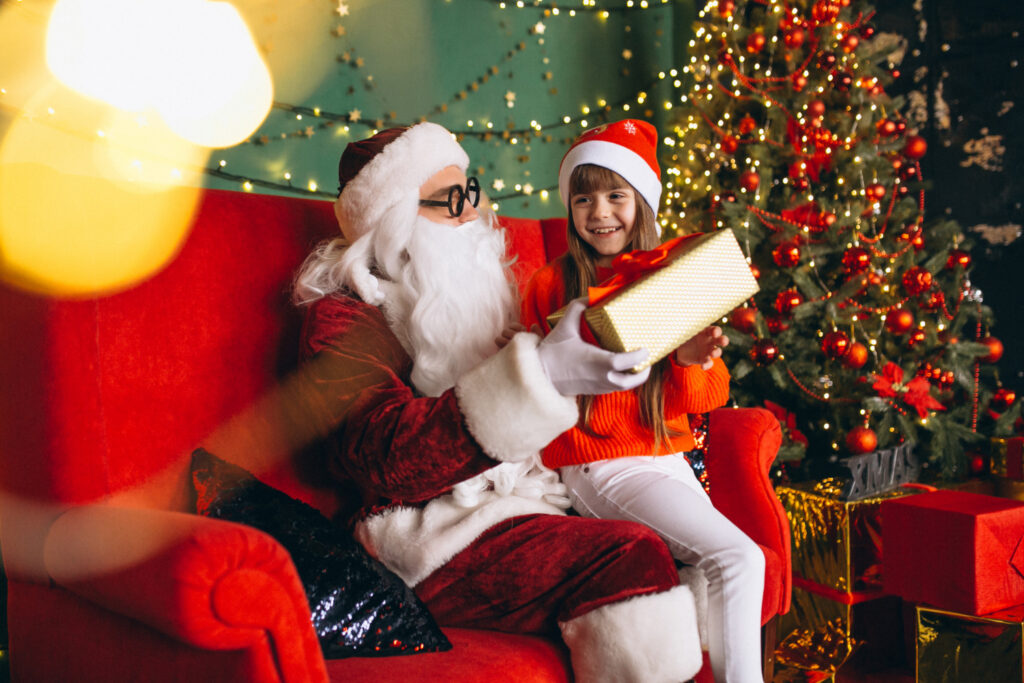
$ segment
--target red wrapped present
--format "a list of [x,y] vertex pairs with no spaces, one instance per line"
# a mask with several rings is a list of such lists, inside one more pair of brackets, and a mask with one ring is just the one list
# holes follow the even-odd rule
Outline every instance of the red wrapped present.
[[906,601],[923,603],[967,614],[986,614],[1024,602],[1024,504],[1013,500],[955,490],[943,490],[883,502],[881,509],[884,554],[883,573],[885,591],[901,595]]
[[1024,437],[1013,437],[1008,439],[993,439],[992,443],[991,462],[992,473],[1005,478],[1016,480],[1024,480]]

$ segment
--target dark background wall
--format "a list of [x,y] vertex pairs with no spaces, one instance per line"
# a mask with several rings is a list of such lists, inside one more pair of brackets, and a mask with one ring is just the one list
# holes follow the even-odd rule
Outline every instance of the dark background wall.
[[1001,381],[1020,395],[1024,387],[1024,240],[1021,236],[1024,196],[1024,134],[1024,3],[993,0],[895,0],[879,3],[875,24],[880,31],[901,34],[908,42],[894,91],[908,95],[907,115],[913,117],[930,146],[921,169],[934,186],[925,196],[928,217],[946,216],[958,222],[973,241],[971,282],[983,291],[984,303],[994,310],[997,325],[990,332],[1004,343],[1006,351],[999,368]]

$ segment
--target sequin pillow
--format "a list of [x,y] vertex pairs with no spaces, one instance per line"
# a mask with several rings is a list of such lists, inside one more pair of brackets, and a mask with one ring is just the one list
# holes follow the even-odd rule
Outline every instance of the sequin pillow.
[[192,483],[196,497],[196,512],[201,515],[249,525],[274,537],[290,554],[304,587],[311,611],[313,624],[325,658],[335,659],[353,656],[390,656],[449,650],[452,646],[420,600],[402,580],[366,553],[359,544],[312,507],[261,482],[246,470],[223,460],[199,448],[192,455]]

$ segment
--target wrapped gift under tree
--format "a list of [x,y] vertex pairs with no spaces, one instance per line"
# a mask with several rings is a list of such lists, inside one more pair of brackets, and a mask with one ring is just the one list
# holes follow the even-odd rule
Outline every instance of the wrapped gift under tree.
[[843,500],[845,483],[837,478],[778,487],[777,491],[791,524],[794,584],[792,609],[780,621],[776,658],[781,665],[827,674],[834,673],[853,660],[898,664],[904,657],[903,613],[901,599],[885,594],[882,580],[882,537],[879,510],[883,501],[908,495],[914,491],[900,489],[855,501]]

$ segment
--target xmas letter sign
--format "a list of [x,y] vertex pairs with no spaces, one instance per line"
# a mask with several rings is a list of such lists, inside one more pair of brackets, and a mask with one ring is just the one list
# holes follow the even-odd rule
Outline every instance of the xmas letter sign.
[[905,483],[914,482],[920,474],[921,466],[913,452],[915,444],[911,442],[906,442],[897,447],[879,450],[871,453],[845,458],[839,462],[850,470],[851,479],[843,489],[842,496],[845,500],[857,500],[878,495],[894,489]]

